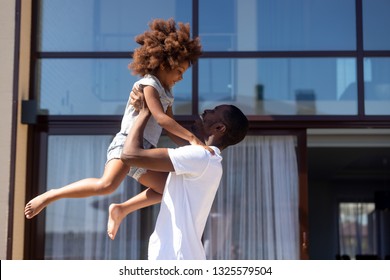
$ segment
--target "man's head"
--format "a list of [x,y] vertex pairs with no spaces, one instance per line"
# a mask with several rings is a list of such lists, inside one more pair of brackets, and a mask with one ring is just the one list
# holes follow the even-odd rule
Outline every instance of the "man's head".
[[196,121],[192,128],[194,133],[201,139],[203,139],[207,145],[213,145],[218,147],[222,150],[229,146],[237,144],[245,138],[248,130],[248,120],[241,110],[233,105],[220,105],[211,110],[205,110],[203,114],[200,115],[200,119]]

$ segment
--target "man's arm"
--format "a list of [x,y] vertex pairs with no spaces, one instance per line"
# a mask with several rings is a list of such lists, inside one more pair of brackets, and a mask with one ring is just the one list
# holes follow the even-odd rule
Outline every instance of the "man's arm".
[[142,104],[139,115],[128,135],[124,144],[124,147],[121,156],[121,160],[127,165],[140,167],[156,171],[162,171],[169,172],[174,171],[174,169],[166,148],[146,149],[143,148],[143,135],[146,124],[149,119],[151,114],[142,95]]

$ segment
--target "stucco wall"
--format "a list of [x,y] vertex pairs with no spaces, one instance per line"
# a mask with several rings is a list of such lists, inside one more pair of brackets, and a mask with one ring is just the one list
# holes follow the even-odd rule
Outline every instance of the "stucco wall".
[[9,200],[10,178],[11,141],[12,121],[12,102],[13,86],[14,52],[15,13],[15,0],[2,0],[0,3],[0,85],[0,147],[1,154],[0,161],[0,224],[2,225],[0,228],[0,259],[6,259],[7,249],[8,215],[9,213]]
[[[27,125],[21,124],[21,101],[28,99],[29,87],[31,16],[31,0],[21,0],[20,26],[20,30],[16,30],[17,26],[16,21],[16,0],[1,0],[0,3],[0,151],[1,151],[0,162],[0,259],[7,259],[7,250],[9,250],[11,259],[23,259],[24,237],[24,228],[25,220],[23,212],[24,209],[26,186],[27,129]],[[13,101],[15,61],[15,33],[21,36],[18,38],[20,47],[18,52],[19,56],[18,73],[16,74],[17,100]],[[15,187],[13,188],[14,200],[12,205],[9,200],[9,196],[11,188],[11,183]],[[11,222],[12,230],[12,235],[8,234],[9,224],[9,217],[11,213],[13,218]],[[11,182],[11,172],[15,171],[14,182]],[[15,120],[13,125],[13,114],[15,114]],[[6,242],[9,237],[10,243]],[[12,151],[13,146],[16,148]],[[9,208],[13,205],[13,209]]]
[[28,126],[21,123],[21,101],[29,99],[30,58],[31,32],[31,18],[32,2],[36,0],[21,0],[20,43],[18,81],[18,105],[16,126],[17,132],[17,136],[15,142],[16,146],[15,165],[15,178],[14,201],[14,214],[13,223],[12,246],[12,259],[23,259],[24,247],[24,228],[26,220],[24,215],[24,211],[26,192],[26,172],[27,150]]

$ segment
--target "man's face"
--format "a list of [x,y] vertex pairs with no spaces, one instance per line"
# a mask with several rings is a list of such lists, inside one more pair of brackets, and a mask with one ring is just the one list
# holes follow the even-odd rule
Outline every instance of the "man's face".
[[192,127],[192,131],[198,138],[203,140],[207,140],[208,138],[212,133],[212,129],[214,124],[219,123],[224,123],[224,121],[223,117],[224,113],[230,109],[229,105],[219,105],[221,106],[217,106],[213,109],[207,109],[199,116],[200,118],[196,120]]

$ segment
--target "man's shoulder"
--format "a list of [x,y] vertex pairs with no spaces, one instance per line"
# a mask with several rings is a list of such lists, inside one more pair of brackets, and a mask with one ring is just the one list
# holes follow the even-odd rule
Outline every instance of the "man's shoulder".
[[211,148],[215,151],[215,155],[213,155],[207,150],[202,146],[198,145],[187,145],[176,148],[168,149],[171,150],[172,155],[181,157],[185,158],[204,159],[209,159],[213,157],[217,157],[220,158],[220,150],[216,147],[212,146]]
[[185,153],[197,155],[203,154],[205,150],[204,148],[198,145],[185,145],[175,148],[171,148],[168,150],[174,151],[174,152],[179,154],[180,153]]
[[193,177],[203,174],[206,169],[210,171],[220,168],[222,158],[219,154],[213,155],[203,147],[198,145],[188,145],[181,147],[168,149],[168,153],[177,175],[188,174]]

